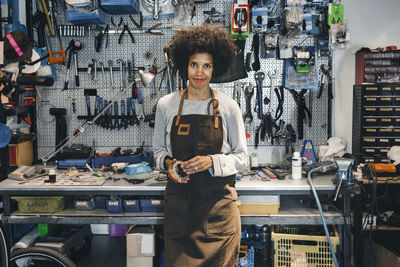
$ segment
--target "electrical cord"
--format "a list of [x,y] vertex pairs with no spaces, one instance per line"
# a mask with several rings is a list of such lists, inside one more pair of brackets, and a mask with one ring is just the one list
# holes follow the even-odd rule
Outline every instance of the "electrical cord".
[[326,236],[330,247],[332,256],[336,267],[339,267],[339,265],[333,246],[330,236],[327,226],[327,225],[323,212],[319,199],[318,195],[312,182],[312,173],[319,171],[320,171],[320,166],[309,171],[307,177],[309,183],[314,196],[315,200],[317,204],[321,219],[322,220],[325,233]]

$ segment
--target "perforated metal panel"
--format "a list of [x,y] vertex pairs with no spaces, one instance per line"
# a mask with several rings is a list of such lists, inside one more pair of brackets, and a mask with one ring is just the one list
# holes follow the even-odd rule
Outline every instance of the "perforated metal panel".
[[[97,80],[92,80],[92,76],[84,72],[80,72],[80,87],[75,87],[73,67],[69,76],[69,90],[62,91],[67,69],[58,64],[53,66],[56,79],[53,88],[42,88],[37,102],[38,140],[38,152],[40,158],[55,147],[55,118],[49,114],[49,107],[56,107],[68,109],[66,117],[68,128],[68,135],[73,134],[74,130],[85,121],[77,119],[78,115],[87,115],[84,89],[97,89],[97,93],[101,98],[111,100],[119,91],[120,85],[119,71],[114,71],[114,88],[111,87],[110,74],[107,70],[104,76],[101,72],[97,72]],[[158,21],[150,20],[145,20],[142,28],[146,29],[160,22],[163,23],[160,27],[165,35],[159,36],[147,34],[134,34],[136,42],[132,44],[128,35],[123,37],[121,44],[118,43],[119,34],[109,36],[109,47],[104,49],[104,43],[100,53],[95,53],[94,37],[97,33],[92,25],[90,35],[79,37],[62,37],[63,45],[67,46],[71,40],[79,40],[82,44],[82,48],[77,55],[79,68],[86,68],[93,58],[97,59],[98,66],[101,61],[108,70],[108,61],[112,59],[115,70],[118,65],[116,59],[131,60],[133,53],[136,67],[146,67],[146,71],[155,63],[160,71],[165,67],[163,49],[168,43],[176,32],[170,29],[173,19],[159,19]],[[141,120],[140,126],[131,126],[126,129],[114,130],[108,130],[96,125],[91,126],[77,138],[76,142],[91,146],[94,140],[98,150],[102,152],[108,152],[117,147],[128,148],[135,148],[144,144],[146,148],[151,148],[153,128]],[[304,138],[313,140],[314,145],[325,144],[327,137],[327,96],[326,91],[320,99],[316,100],[316,92],[312,92],[312,101],[313,127],[304,126]],[[232,1],[210,1],[209,3],[196,5],[196,15],[192,19],[193,25],[198,25],[204,22],[203,12],[212,8],[225,14],[225,27],[229,28],[229,23],[232,6]],[[263,85],[263,96],[269,96],[271,82],[268,73],[275,71],[279,74],[275,87],[281,85],[283,78],[283,60],[260,58],[261,69],[266,75]],[[156,90],[143,89],[144,113],[149,114],[159,98],[167,93],[165,79],[158,92],[161,75],[157,75],[155,80]],[[284,112],[281,119],[288,123],[292,124],[295,129],[297,124],[296,117],[297,107],[289,92],[285,90]],[[249,146],[254,146],[254,133],[260,122],[255,112],[253,112],[253,122],[246,125],[246,130],[253,136],[247,140]],[[219,90],[232,97],[234,83],[228,83],[211,85],[215,89]],[[271,105],[263,107],[264,113],[269,109],[274,113],[278,103],[274,92],[272,92]],[[239,80],[245,84],[252,83],[255,87],[254,71],[250,71],[246,79]],[[317,58],[315,68],[319,77],[319,67],[321,63],[327,64],[326,59]],[[251,33],[245,47],[245,54],[250,50],[253,33]],[[122,16],[124,21],[132,29],[136,29],[128,16]],[[61,12],[57,24],[69,24]],[[242,90],[241,103],[242,114],[245,112],[245,96]],[[50,38],[51,46],[57,51],[58,43],[56,38]],[[107,14],[106,19],[110,26],[110,30],[116,29],[110,24],[111,16]],[[135,101],[137,113],[141,113],[142,107]],[[95,97],[93,95],[90,100],[93,114]],[[259,142],[259,146],[271,146],[268,142]],[[130,90],[120,99],[125,99],[131,95]],[[256,92],[252,99],[252,110],[256,100]],[[121,16],[113,15],[114,21],[118,22]],[[76,113],[73,113],[72,105],[75,101]],[[310,39],[306,41],[311,45],[314,40]],[[134,19],[139,21],[138,15],[133,15]]]

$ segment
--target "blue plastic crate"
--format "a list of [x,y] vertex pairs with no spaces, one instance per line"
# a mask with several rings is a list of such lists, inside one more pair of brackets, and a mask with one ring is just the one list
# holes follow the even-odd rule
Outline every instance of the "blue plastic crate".
[[123,203],[123,207],[125,212],[139,212],[140,210],[140,201],[138,200],[124,200]]
[[67,10],[66,13],[66,20],[75,24],[104,24],[105,22],[105,13],[100,9],[99,9],[89,12],[81,12],[74,10]]
[[139,13],[139,7],[138,3],[134,0],[100,0],[100,5],[104,11],[110,14],[135,14]]
[[106,204],[107,208],[108,211],[114,213],[122,213],[123,211],[123,209],[122,200],[106,200]]
[[164,210],[164,200],[156,199],[141,199],[140,202],[141,211],[144,212],[163,212]]

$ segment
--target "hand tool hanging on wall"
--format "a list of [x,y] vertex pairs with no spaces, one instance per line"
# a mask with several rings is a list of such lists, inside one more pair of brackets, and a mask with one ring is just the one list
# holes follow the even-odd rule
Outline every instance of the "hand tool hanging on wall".
[[104,31],[102,27],[101,26],[99,32],[95,37],[95,48],[96,52],[100,52],[100,50],[102,46],[104,38],[104,37],[106,38],[105,43],[105,48],[109,47],[108,46],[109,40],[109,25],[108,23],[104,29]]
[[311,113],[306,105],[305,98],[305,94],[306,94],[308,90],[307,89],[303,89],[299,92],[295,91],[297,90],[292,90],[288,89],[292,96],[296,104],[298,109],[297,112],[297,129],[298,139],[301,140],[303,139],[303,133],[304,129],[303,126],[303,122],[309,123],[308,124],[308,126],[311,127],[312,114]]
[[128,121],[128,116],[126,115],[125,100],[121,100],[121,115],[120,128],[128,129],[127,128],[129,124]]
[[251,108],[251,100],[254,93],[254,88],[252,84],[250,82],[249,85],[245,88],[246,106],[246,111],[244,115],[243,114],[243,119],[244,123],[246,123],[248,119],[249,124],[250,123],[254,120],[253,119]]
[[137,115],[135,109],[134,99],[132,98],[127,98],[127,108],[128,124],[132,126],[137,125],[141,124],[140,123],[139,118],[138,120]]
[[119,108],[117,100],[115,103],[114,101],[114,121],[113,128],[115,129],[119,129],[121,128],[120,124],[119,113]]
[[67,72],[64,81],[64,86],[62,90],[63,91],[68,89],[69,81],[70,68],[71,66],[72,56],[73,52],[72,51],[74,43],[74,40],[71,40],[67,49],[68,56],[67,65]]
[[275,91],[276,96],[278,100],[278,105],[275,111],[275,121],[278,121],[281,117],[283,113],[284,95],[284,87],[282,86],[280,86],[278,90],[278,87],[275,87],[274,91]]
[[253,42],[252,44],[254,56],[254,60],[252,64],[252,67],[253,71],[259,71],[260,69],[259,49],[260,42],[259,37],[259,36],[256,32],[253,36]]
[[257,87],[256,104],[254,110],[257,114],[259,119],[262,119],[263,117],[263,89],[262,87],[263,81],[265,77],[265,73],[261,71],[255,73],[255,78]]
[[75,82],[76,87],[80,86],[78,70],[77,55],[77,51],[81,50],[82,48],[82,43],[79,41],[74,41],[73,47],[72,49],[74,61],[75,80]]
[[131,43],[135,43],[135,40],[128,26],[129,25],[124,23],[124,26],[122,31],[119,36],[118,40],[118,44],[121,44],[123,36],[124,36],[124,35],[126,31],[129,36],[131,40]]
[[56,122],[56,146],[55,144],[56,150],[63,146],[66,141],[67,131],[67,127],[66,118],[65,118],[67,110],[63,108],[50,108],[49,113],[50,111],[50,115],[55,116]]

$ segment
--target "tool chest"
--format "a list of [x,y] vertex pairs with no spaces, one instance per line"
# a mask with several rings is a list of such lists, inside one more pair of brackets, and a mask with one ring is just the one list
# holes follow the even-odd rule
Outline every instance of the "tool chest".
[[352,146],[352,150],[354,154],[360,154],[365,162],[375,162],[388,163],[387,154],[391,146],[396,146],[400,145],[400,85],[390,84],[365,84],[363,85],[354,85],[353,92],[353,123]]

